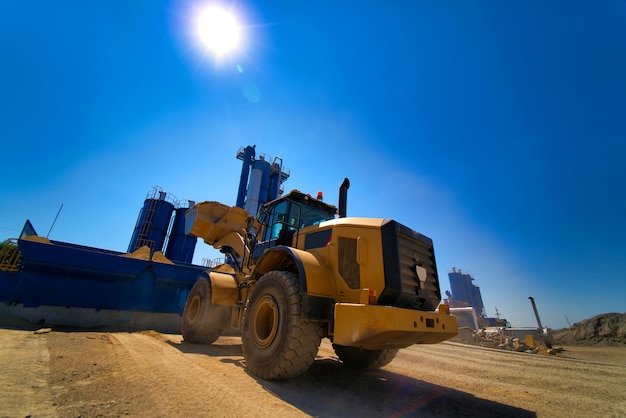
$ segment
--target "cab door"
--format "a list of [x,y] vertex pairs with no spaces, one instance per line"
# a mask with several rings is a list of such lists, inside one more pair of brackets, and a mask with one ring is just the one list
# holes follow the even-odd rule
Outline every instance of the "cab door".
[[261,214],[261,226],[253,252],[253,259],[258,259],[263,253],[268,248],[279,245],[291,245],[294,233],[296,232],[299,218],[299,205],[287,200],[284,200],[275,205],[268,208],[265,212]]

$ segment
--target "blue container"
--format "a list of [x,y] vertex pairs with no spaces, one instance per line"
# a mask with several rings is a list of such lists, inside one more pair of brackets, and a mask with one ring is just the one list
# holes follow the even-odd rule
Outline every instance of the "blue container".
[[155,187],[148,195],[140,212],[130,243],[128,249],[129,253],[134,251],[143,246],[147,245],[153,252],[162,250],[169,228],[174,207],[171,197],[159,188]]
[[20,239],[18,245],[23,258],[23,266],[20,272],[0,272],[0,301],[13,305],[22,303],[24,307],[52,306],[167,313],[182,314],[186,298],[193,284],[204,274],[205,268],[199,266],[175,264],[166,264],[149,260],[131,258],[117,252],[55,241],[50,244]]
[[185,213],[188,209],[188,205],[187,207],[180,207],[174,210],[174,218],[167,244],[165,255],[170,261],[185,263],[191,263],[192,261],[197,241],[197,237],[186,235],[185,232]]

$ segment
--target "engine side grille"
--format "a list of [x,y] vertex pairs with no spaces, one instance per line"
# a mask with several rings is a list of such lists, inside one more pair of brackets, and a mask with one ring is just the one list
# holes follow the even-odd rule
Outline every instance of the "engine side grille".
[[383,256],[385,276],[385,289],[379,297],[379,304],[429,311],[435,310],[441,300],[441,296],[436,266],[433,244],[431,239],[394,221],[387,221],[381,229],[383,244]]

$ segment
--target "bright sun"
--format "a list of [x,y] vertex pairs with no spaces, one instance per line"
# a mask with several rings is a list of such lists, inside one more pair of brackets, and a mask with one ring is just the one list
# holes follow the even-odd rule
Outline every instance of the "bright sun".
[[216,5],[209,5],[199,11],[195,19],[195,32],[201,44],[218,57],[220,57],[234,50],[239,45],[241,38],[241,29],[235,17],[228,11]]

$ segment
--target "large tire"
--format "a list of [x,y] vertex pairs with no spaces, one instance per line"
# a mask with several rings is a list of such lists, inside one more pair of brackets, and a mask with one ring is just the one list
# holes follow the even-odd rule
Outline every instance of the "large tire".
[[182,335],[185,342],[209,345],[218,339],[224,328],[224,324],[229,322],[232,311],[230,307],[213,305],[212,298],[211,286],[207,278],[201,278],[193,286],[187,298],[183,314],[182,323]]
[[302,298],[300,293],[299,276],[293,273],[281,271],[273,271],[264,275],[254,286],[249,303],[244,314],[242,336],[242,348],[248,371],[265,380],[292,378],[306,372],[313,363],[321,341],[323,329],[321,323],[301,319],[302,305]]
[[341,361],[348,367],[356,369],[376,369],[384,366],[390,363],[396,356],[399,350],[395,349],[369,350],[365,350],[353,347],[345,346],[336,344],[332,344],[334,350]]

